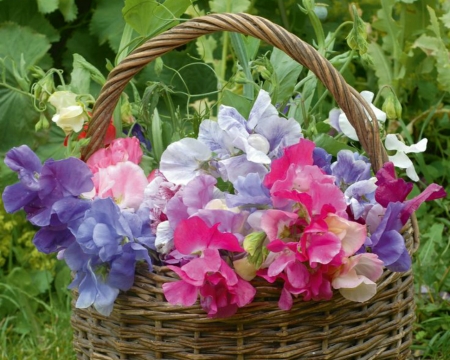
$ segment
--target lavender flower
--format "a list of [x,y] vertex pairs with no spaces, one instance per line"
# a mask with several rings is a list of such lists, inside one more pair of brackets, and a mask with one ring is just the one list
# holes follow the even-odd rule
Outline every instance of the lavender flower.
[[361,157],[358,153],[353,153],[349,150],[341,150],[337,155],[337,161],[331,164],[331,172],[336,178],[335,182],[344,192],[346,188],[357,181],[366,180],[370,179],[370,172],[371,166],[365,157]]
[[411,265],[411,259],[406,249],[404,239],[400,233],[403,226],[400,216],[405,205],[399,202],[391,202],[385,210],[381,205],[374,205],[365,219],[371,233],[370,237],[365,244],[370,247],[372,253],[377,254],[387,268],[393,271],[407,271]]

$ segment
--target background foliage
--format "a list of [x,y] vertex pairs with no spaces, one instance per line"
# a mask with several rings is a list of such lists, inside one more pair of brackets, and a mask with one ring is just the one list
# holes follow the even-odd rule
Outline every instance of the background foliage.
[[[361,0],[356,2],[324,0],[319,5],[310,0],[297,1],[259,0],[77,0],[0,0],[0,153],[2,157],[11,147],[26,143],[36,150],[42,158],[65,156],[64,135],[57,126],[48,126],[53,110],[44,106],[50,92],[63,85],[75,92],[97,95],[108,71],[135,47],[145,40],[184,19],[212,12],[247,12],[270,19],[312,44],[338,68],[349,83],[358,90],[371,90],[377,94],[375,104],[389,113],[387,132],[398,132],[409,144],[428,137],[428,151],[415,157],[420,180],[417,190],[432,182],[442,184],[449,192],[450,86],[450,2],[443,0]],[[245,114],[254,98],[256,84],[269,90],[281,110],[289,104],[289,114],[300,121],[305,132],[330,151],[357,145],[329,136],[328,111],[335,105],[324,89],[310,73],[281,53],[253,39],[224,33],[207,36],[169,54],[145,68],[127,89],[114,116],[115,125],[120,130],[127,116],[133,116],[143,127],[153,146],[147,153],[148,166],[154,166],[165,146],[180,136],[194,135],[202,118],[215,115],[218,104],[232,104]],[[21,214],[12,216],[1,212],[0,228],[0,357],[7,359],[46,359],[73,358],[69,321],[70,311],[70,293],[65,289],[70,280],[68,270],[54,258],[36,253],[31,242],[34,230],[26,224]],[[425,359],[448,359],[450,351],[450,282],[449,199],[422,206],[417,214],[422,232],[420,251],[415,255],[416,292],[418,305],[414,347],[415,353]],[[15,181],[15,177],[1,162],[0,189]],[[401,104],[402,113],[392,110],[392,104]]]

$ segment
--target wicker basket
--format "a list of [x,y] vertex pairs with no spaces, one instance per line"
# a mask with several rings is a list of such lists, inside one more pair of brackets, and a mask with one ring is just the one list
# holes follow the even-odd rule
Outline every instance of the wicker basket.
[[[117,298],[113,312],[108,318],[91,309],[73,309],[72,324],[74,331],[74,347],[79,359],[316,359],[409,359],[415,310],[412,273],[393,273],[386,270],[379,281],[377,295],[365,303],[350,302],[336,293],[332,301],[306,302],[296,298],[291,311],[280,311],[278,304],[281,288],[256,280],[252,282],[257,290],[255,300],[231,317],[224,319],[209,319],[199,305],[188,307],[174,307],[164,300],[161,285],[177,278],[164,266],[153,273],[138,268],[133,288]],[[287,31],[265,19],[245,14],[215,14],[187,21],[150,40],[132,53],[112,71],[95,105],[92,122],[88,134],[92,138],[89,146],[84,149],[83,158],[87,158],[102,145],[110,117],[122,91],[133,76],[152,60],[200,36],[223,30],[237,32],[255,37],[277,47],[314,72],[331,93],[356,130],[362,145],[369,156],[375,171],[387,160],[377,130],[377,121],[370,122],[364,110],[375,120],[374,115],[367,103],[315,49]],[[418,246],[418,231],[416,222],[413,218],[404,229],[403,234],[408,251],[412,254]]]

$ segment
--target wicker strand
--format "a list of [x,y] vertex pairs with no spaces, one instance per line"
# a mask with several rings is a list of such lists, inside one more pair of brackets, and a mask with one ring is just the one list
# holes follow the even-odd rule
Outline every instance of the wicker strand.
[[[87,159],[94,152],[103,146],[103,140],[112,114],[122,92],[133,76],[145,66],[156,58],[203,35],[219,31],[230,31],[252,36],[278,48],[310,70],[318,77],[330,92],[339,106],[347,115],[350,122],[355,128],[362,146],[368,155],[375,170],[379,169],[387,159],[386,154],[380,142],[376,118],[373,112],[363,98],[352,88],[345,81],[338,71],[310,45],[301,40],[281,27],[265,19],[247,14],[213,14],[187,21],[149,40],[130,54],[115,68],[111,71],[94,107],[92,121],[87,134],[91,139],[90,143],[83,149],[82,154],[83,159]],[[370,122],[366,115],[367,113],[374,121]]]

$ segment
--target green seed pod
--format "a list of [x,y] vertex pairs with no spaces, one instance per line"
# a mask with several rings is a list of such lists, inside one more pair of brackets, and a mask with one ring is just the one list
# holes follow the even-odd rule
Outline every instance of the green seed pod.
[[162,73],[164,65],[163,60],[159,57],[155,59],[155,65],[154,69],[157,76],[158,76]]

